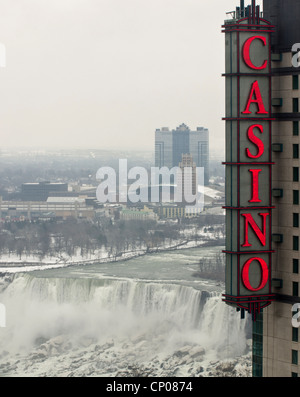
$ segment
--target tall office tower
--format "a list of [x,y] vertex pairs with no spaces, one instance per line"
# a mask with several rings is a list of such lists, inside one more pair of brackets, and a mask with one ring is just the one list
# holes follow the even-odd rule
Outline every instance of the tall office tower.
[[189,128],[184,123],[175,129],[173,132],[173,166],[178,166],[182,159],[182,155],[185,154],[189,154],[191,150],[190,147],[190,138],[191,132]]
[[205,185],[209,185],[209,133],[208,129],[198,126],[196,131],[192,131],[184,123],[174,130],[170,130],[167,128],[157,129],[155,135],[155,166],[160,168],[165,166],[169,168],[178,167],[178,165],[181,161],[183,154],[191,154],[197,167],[204,167],[204,181]]
[[[296,65],[292,47],[300,41],[299,23],[300,19],[300,0],[264,0],[264,18],[270,21],[275,27],[275,31],[272,35],[272,109],[274,121],[272,122],[273,150],[273,160],[275,164],[273,168],[273,203],[276,208],[273,211],[273,224],[272,228],[274,248],[272,277],[277,285],[273,290],[276,295],[276,300],[263,314],[262,330],[263,334],[263,361],[262,376],[267,377],[288,377],[300,375],[300,348],[298,327],[293,327],[292,320],[292,309],[295,304],[299,304],[299,240],[300,236],[299,221],[299,165],[299,124],[300,120],[299,105],[299,81],[300,67]],[[299,44],[296,50],[300,50]]]
[[179,167],[182,171],[177,176],[177,187],[182,193],[182,199],[181,201],[182,205],[195,205],[196,199],[192,200],[191,198],[195,197],[197,192],[198,187],[197,182],[197,178],[196,165],[191,154],[183,154],[181,162],[179,163]]
[[246,8],[242,0],[240,4],[223,26],[225,35],[226,59],[226,114],[224,119],[226,123],[226,274],[224,301],[241,312],[242,318],[248,312],[253,318],[253,377],[297,377],[300,373],[298,358],[300,349],[298,313],[299,297],[299,240],[300,236],[299,209],[300,200],[299,193],[299,120],[299,78],[300,70],[294,50],[300,50],[299,37],[300,0],[264,0],[263,14],[254,0]]
[[167,167],[171,169],[173,166],[173,131],[170,131],[169,128],[164,127],[164,128],[156,130],[155,135],[155,166],[160,168],[163,167]]

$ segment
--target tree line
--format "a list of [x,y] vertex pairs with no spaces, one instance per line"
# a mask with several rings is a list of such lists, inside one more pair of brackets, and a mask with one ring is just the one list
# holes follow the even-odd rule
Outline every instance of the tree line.
[[222,253],[218,253],[213,256],[215,257],[201,258],[199,261],[198,266],[198,270],[192,276],[202,278],[225,282],[225,257]]
[[[110,256],[117,256],[124,252],[130,252],[138,250],[154,250],[166,246],[171,246],[186,240],[192,240],[199,241],[206,237],[196,233],[185,235],[185,230],[191,226],[192,221],[158,223],[154,221],[146,221],[134,220],[128,221],[120,220],[114,221],[106,217],[96,222],[83,221],[72,219],[61,221],[56,220],[45,222],[41,221],[9,222],[0,224],[0,255],[7,254],[16,254],[20,257],[32,255],[38,256],[42,259],[47,256],[58,256],[64,254],[70,256],[79,255],[83,258],[94,254],[96,250],[105,249]],[[212,218],[208,226],[201,229],[205,231],[214,232],[216,239],[221,239],[224,235],[224,225],[220,224],[220,219]],[[194,225],[197,229],[200,225],[198,220]]]

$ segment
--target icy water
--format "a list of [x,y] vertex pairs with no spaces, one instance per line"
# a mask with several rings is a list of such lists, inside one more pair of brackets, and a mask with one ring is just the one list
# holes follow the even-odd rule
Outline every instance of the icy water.
[[126,261],[96,265],[76,266],[14,274],[10,283],[0,295],[0,302],[6,306],[6,328],[0,328],[0,376],[111,376],[250,376],[249,342],[247,338],[247,321],[241,321],[238,314],[222,302],[223,284],[193,277],[201,257],[214,257],[223,247],[213,247],[173,251],[149,255]]

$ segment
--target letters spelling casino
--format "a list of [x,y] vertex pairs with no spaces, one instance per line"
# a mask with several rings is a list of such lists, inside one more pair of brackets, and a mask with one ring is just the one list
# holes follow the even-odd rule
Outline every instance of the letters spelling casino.
[[226,119],[226,178],[226,222],[227,228],[226,251],[226,293],[223,300],[228,304],[247,311],[252,314],[254,320],[260,311],[274,300],[274,296],[271,292],[271,256],[272,252],[271,225],[272,196],[271,187],[272,174],[271,145],[271,75],[270,36],[273,28],[267,21],[257,18],[254,24],[245,18],[232,25],[224,25],[226,36]]
[[[246,288],[250,291],[258,291],[264,288],[269,278],[269,273],[268,266],[264,260],[257,257],[255,257],[248,260],[243,267],[242,276],[242,280]],[[263,231],[260,230],[250,213],[243,213],[242,215],[245,219],[245,239],[243,247],[251,247],[248,236],[249,224],[252,228],[263,246],[266,246],[266,224],[267,218],[271,213],[260,213],[263,223]],[[246,114],[251,114],[250,107],[252,103],[256,103],[258,107],[257,114],[259,115],[268,114],[268,112],[265,108],[259,86],[258,81],[254,81],[252,85],[250,93],[245,110],[241,113]],[[259,159],[264,153],[264,145],[262,141],[254,135],[254,128],[258,129],[260,133],[265,133],[262,124],[252,124],[248,130],[248,138],[253,144],[257,146],[257,153],[253,155],[247,147],[246,150],[246,156],[251,159]],[[243,59],[247,66],[255,70],[266,69],[268,61],[264,62],[262,66],[254,66],[250,57],[250,46],[253,40],[261,40],[266,47],[266,38],[261,36],[255,36],[250,38],[245,42],[243,50]],[[262,273],[261,284],[256,288],[252,287],[249,281],[249,270],[251,263],[256,260],[260,263]],[[249,203],[260,203],[259,194],[259,173],[263,170],[259,169],[249,169],[249,171],[252,175],[252,197],[249,201]]]

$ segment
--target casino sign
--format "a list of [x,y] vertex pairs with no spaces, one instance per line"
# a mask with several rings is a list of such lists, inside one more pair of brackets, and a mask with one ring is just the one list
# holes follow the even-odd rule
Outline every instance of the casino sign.
[[267,307],[274,299],[271,289],[272,251],[271,227],[272,223],[272,164],[271,135],[272,126],[271,107],[271,35],[275,27],[261,17],[259,6],[252,0],[252,4],[240,13],[240,18],[225,22],[222,29],[225,34],[226,56],[225,80],[226,94],[226,114],[224,119],[226,123],[226,189],[226,247],[226,283],[223,301],[237,308],[244,315],[245,311],[251,313],[254,321],[263,308]]

